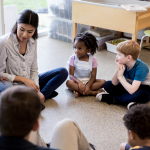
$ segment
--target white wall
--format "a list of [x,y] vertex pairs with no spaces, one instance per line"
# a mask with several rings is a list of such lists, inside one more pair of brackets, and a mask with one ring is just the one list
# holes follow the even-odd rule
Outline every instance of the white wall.
[[5,34],[10,33],[13,27],[17,20],[18,16],[18,14],[17,5],[7,5],[3,7],[4,9],[4,16],[5,30]]
[[0,0],[0,36],[4,35],[5,33],[5,28],[4,21],[4,17],[3,4],[3,0]]

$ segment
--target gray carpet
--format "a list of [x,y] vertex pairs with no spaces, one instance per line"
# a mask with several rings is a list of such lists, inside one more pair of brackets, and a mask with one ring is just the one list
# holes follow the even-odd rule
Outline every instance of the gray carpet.
[[[46,109],[41,112],[40,121],[40,132],[43,138],[46,142],[50,142],[53,128],[57,122],[65,118],[70,118],[76,122],[77,122],[83,132],[87,138],[88,141],[96,146],[98,150],[115,150],[119,149],[120,142],[127,142],[127,137],[126,130],[124,126],[122,121],[122,117],[125,113],[127,109],[123,106],[109,105],[105,103],[101,102],[95,102],[96,98],[93,96],[87,96],[75,98],[72,92],[65,89],[65,83],[56,90],[59,94],[58,96],[45,102]],[[52,69],[59,67],[68,67],[67,62],[70,56],[74,53],[72,48],[72,44],[64,42],[49,38],[46,36],[38,38],[38,59],[39,73]],[[97,78],[102,78],[110,81],[116,69],[115,59],[116,55],[106,50],[103,50],[96,53],[95,56],[97,58],[99,65],[98,67]],[[140,59],[145,62],[150,66],[150,50],[143,49],[140,55]]]

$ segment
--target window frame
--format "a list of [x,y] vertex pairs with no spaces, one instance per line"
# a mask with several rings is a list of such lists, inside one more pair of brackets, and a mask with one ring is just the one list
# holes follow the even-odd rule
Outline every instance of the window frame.
[[1,36],[5,34],[5,30],[4,17],[4,11],[3,4],[3,0],[0,0],[0,36]]

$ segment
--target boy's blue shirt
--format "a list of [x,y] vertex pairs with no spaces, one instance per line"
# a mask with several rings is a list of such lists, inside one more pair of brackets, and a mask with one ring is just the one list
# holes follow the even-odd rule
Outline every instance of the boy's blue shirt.
[[146,78],[149,72],[149,68],[147,64],[143,62],[139,59],[137,59],[136,62],[133,67],[129,70],[128,71],[127,65],[124,72],[124,76],[128,83],[129,82],[131,85],[134,80],[141,81],[145,81]]
[[150,147],[145,146],[139,147],[141,146],[136,146],[129,149],[132,150],[150,150]]

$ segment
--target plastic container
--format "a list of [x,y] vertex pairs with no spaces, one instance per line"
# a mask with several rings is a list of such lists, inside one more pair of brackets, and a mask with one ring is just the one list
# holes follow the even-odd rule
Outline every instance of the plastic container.
[[[49,13],[47,18],[48,22],[48,33],[49,37],[60,40],[72,43],[72,0],[47,0],[48,8],[48,13]],[[86,25],[77,24],[77,33],[81,33],[91,28],[89,27],[91,26]]]
[[[67,42],[72,43],[72,20],[62,18],[49,15],[47,15],[48,25],[48,36],[52,38]],[[78,24],[77,27],[77,33],[81,33],[89,29],[90,27],[90,26]]]
[[106,49],[106,44],[105,43],[106,41],[114,39],[114,33],[111,34],[106,36],[100,37],[96,37],[96,38],[98,41],[98,51],[105,49]]
[[[105,42],[107,47],[107,50],[113,53],[117,53],[116,49],[116,45],[111,44],[111,41],[113,40]],[[128,39],[123,38],[119,38],[114,40],[119,40],[123,39],[126,40],[130,40]]]
[[48,10],[49,14],[53,16],[67,19],[72,20],[72,0],[47,0],[48,8]]

